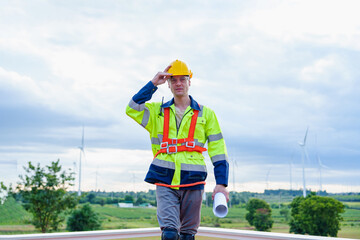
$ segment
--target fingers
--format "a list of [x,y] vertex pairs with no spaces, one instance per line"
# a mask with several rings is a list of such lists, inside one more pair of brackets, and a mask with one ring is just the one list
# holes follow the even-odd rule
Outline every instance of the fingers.
[[162,83],[166,82],[166,80],[170,78],[172,74],[163,72],[160,72],[157,74],[158,78],[161,82]]
[[164,71],[164,72],[168,72],[168,71],[171,67],[171,65],[170,65],[166,67]]
[[163,72],[158,72],[157,76],[158,75],[160,77],[164,78],[168,78],[173,75],[171,73]]
[[229,199],[229,193],[227,191],[225,195],[226,196],[226,200],[228,203]]
[[171,65],[167,66],[163,72],[158,72],[155,76],[152,81],[155,86],[157,86],[165,83],[167,79],[169,79],[172,75],[173,74],[166,72],[170,69]]
[[214,199],[214,197],[216,193],[220,192],[224,194],[228,203],[229,199],[229,193],[226,188],[225,186],[220,185],[216,185],[216,188],[215,186],[212,196],[213,201]]

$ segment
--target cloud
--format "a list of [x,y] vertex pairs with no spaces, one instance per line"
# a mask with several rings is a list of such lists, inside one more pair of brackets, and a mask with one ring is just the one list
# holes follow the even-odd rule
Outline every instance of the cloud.
[[284,42],[289,42],[300,41],[311,42],[314,44],[335,45],[356,50],[360,48],[359,42],[356,40],[359,33],[359,25],[358,16],[355,9],[360,4],[356,1],[349,1],[339,4],[339,2],[320,1],[312,2],[309,8],[309,1],[290,1],[279,4],[267,5],[263,8],[257,9],[242,17],[240,22],[244,25],[250,25],[256,29],[266,34],[276,38]]
[[[252,1],[168,2],[158,1],[145,5],[141,1],[123,2],[111,1],[104,3],[73,3],[60,1],[31,4],[20,2],[8,2],[0,10],[0,105],[2,137],[0,143],[3,148],[16,148],[22,158],[28,147],[36,146],[38,155],[41,151],[62,154],[79,145],[81,134],[81,125],[85,124],[86,147],[93,149],[103,149],[93,153],[99,159],[103,153],[108,159],[107,149],[117,148],[122,149],[148,151],[150,147],[148,133],[125,115],[125,107],[133,95],[159,71],[163,70],[170,62],[178,58],[186,61],[194,73],[190,92],[197,101],[211,108],[216,112],[228,145],[229,154],[236,158],[242,158],[244,165],[255,162],[253,172],[265,163],[270,165],[285,164],[295,150],[300,161],[297,143],[303,137],[305,130],[309,125],[309,154],[315,156],[315,134],[318,140],[316,147],[325,163],[331,167],[339,166],[338,161],[342,159],[341,170],[345,171],[357,167],[359,134],[359,88],[357,81],[360,75],[357,64],[359,60],[358,50],[359,20],[356,1],[347,1],[343,3],[320,1],[315,3],[306,1]],[[167,86],[163,84],[153,96],[153,101],[169,100],[172,96]],[[259,182],[264,172],[251,182]],[[250,181],[251,175],[244,175],[244,181]],[[133,173],[123,171],[127,179]],[[50,156],[39,158],[43,161],[49,161]],[[116,179],[115,171],[110,174],[112,179]],[[118,171],[122,169],[115,160]],[[117,156],[123,155],[108,150]],[[140,156],[144,152],[135,152]]]

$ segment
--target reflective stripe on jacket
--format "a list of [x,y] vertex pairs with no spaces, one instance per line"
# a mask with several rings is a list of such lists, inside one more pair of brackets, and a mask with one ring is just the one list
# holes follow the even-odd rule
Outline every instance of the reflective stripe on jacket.
[[[208,142],[208,153],[213,164],[216,183],[227,186],[228,182],[228,171],[229,167],[226,146],[215,113],[209,108],[199,105],[190,95],[191,105],[187,108],[181,121],[179,129],[176,126],[175,107],[173,99],[164,104],[158,102],[146,103],[157,89],[151,81],[140,90],[131,100],[126,109],[126,114],[132,118],[149,132],[154,156],[159,151],[163,136],[164,115],[163,108],[170,108],[169,138],[175,138],[179,139],[188,137],[189,130],[193,109],[199,110],[194,136],[195,144],[204,147],[206,142]],[[174,185],[188,184],[205,180],[207,175],[206,166],[203,155],[198,152],[179,152],[171,154],[161,153],[154,158],[145,179],[146,182],[153,183],[162,183]],[[192,187],[180,188],[181,189],[203,189],[204,185],[197,185]]]

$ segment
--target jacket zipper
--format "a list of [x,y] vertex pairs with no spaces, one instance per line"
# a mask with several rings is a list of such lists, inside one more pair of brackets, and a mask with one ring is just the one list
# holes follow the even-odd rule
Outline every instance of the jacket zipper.
[[[183,115],[179,125],[179,129],[178,127],[177,130],[176,139],[178,136],[178,132],[180,128],[182,121],[185,115],[191,111],[192,108],[190,108],[190,110],[189,110],[185,113]],[[177,123],[176,114],[175,112],[174,114],[176,125],[177,128]]]

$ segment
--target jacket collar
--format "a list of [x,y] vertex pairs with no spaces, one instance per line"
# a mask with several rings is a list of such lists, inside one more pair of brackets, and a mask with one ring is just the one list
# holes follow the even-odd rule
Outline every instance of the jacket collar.
[[[201,111],[199,110],[201,110],[199,104],[189,95],[191,101],[190,103],[190,107],[193,109]],[[174,98],[171,99],[171,100],[161,105],[163,106],[160,107],[164,108],[167,108],[174,104]]]

